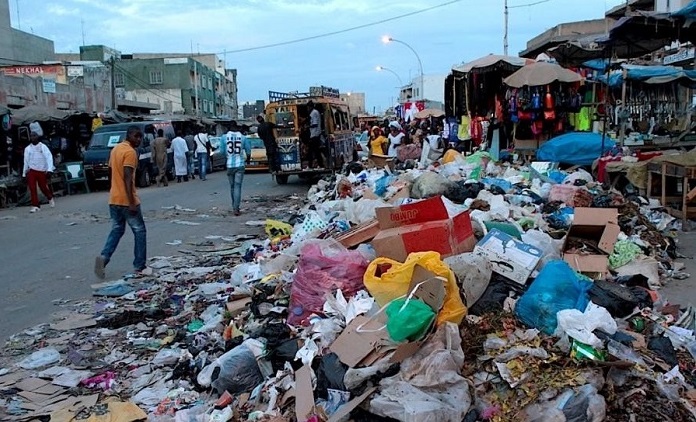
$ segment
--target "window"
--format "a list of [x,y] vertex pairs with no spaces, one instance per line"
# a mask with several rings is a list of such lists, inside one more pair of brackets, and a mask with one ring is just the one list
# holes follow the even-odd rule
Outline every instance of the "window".
[[203,112],[208,112],[208,100],[203,100]]
[[163,83],[162,78],[162,72],[160,71],[150,71],[150,84],[161,84]]
[[124,74],[119,72],[115,72],[117,73],[114,73],[114,83],[116,87],[121,87],[125,86],[125,81]]

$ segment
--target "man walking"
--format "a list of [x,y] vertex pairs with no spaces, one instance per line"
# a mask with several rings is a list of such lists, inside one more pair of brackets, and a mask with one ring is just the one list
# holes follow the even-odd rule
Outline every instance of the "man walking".
[[152,150],[153,160],[157,166],[158,172],[156,178],[158,188],[161,185],[168,186],[168,182],[166,173],[168,163],[167,152],[169,141],[164,135],[163,129],[158,129],[157,136],[153,142]]
[[180,133],[177,133],[177,137],[172,141],[173,157],[174,155],[175,174],[177,179],[177,183],[180,183],[183,177],[184,181],[188,181],[188,147],[186,142],[184,138],[182,138]]
[[129,225],[134,235],[134,259],[133,264],[136,275],[144,275],[149,273],[146,263],[146,229],[135,185],[135,173],[138,162],[138,156],[136,150],[141,143],[143,134],[138,126],[130,126],[127,131],[126,140],[116,145],[111,151],[109,163],[111,174],[111,185],[109,201],[109,206],[112,228],[101,254],[95,259],[95,274],[100,278],[105,278],[105,269],[125,232],[125,224]]
[[278,153],[278,149],[275,137],[274,129],[276,126],[274,123],[265,121],[264,116],[260,114],[256,117],[259,124],[257,131],[259,137],[264,143],[269,164],[271,171],[275,172],[280,170],[280,165]]
[[48,181],[54,169],[53,158],[52,154],[47,146],[43,143],[39,142],[39,136],[34,130],[30,134],[30,140],[31,144],[26,147],[24,151],[24,159],[23,176],[27,178],[27,182],[31,198],[31,205],[30,212],[34,213],[40,210],[40,203],[37,191],[37,184],[41,191],[47,198],[51,207],[55,206],[53,195],[48,185]]
[[[321,119],[321,114],[314,104],[311,100],[307,102],[307,107],[311,110],[309,116],[309,124],[310,136],[308,148],[308,166],[311,168],[323,168],[324,164],[323,163],[321,137],[322,130]],[[314,160],[315,156],[317,163],[315,167]]]
[[195,152],[198,165],[200,180],[205,181],[207,173],[209,159],[211,151],[218,148],[213,148],[208,137],[207,132],[206,134],[202,127],[198,134],[194,137],[195,147]]
[[190,129],[184,139],[185,139],[188,149],[187,158],[187,169],[188,175],[191,179],[195,179],[194,170],[195,172],[194,165],[194,159],[196,147],[193,134],[192,134]]
[[249,163],[251,155],[251,145],[247,138],[243,136],[235,120],[230,123],[230,130],[224,135],[227,173],[230,185],[230,189],[233,211],[235,216],[240,216],[241,191],[245,168],[245,165]]

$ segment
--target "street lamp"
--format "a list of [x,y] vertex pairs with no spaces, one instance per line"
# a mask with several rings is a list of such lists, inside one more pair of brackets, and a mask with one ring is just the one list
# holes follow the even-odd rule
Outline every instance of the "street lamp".
[[405,46],[411,50],[414,54],[418,60],[420,73],[420,91],[419,96],[423,96],[422,88],[423,90],[423,80],[424,74],[422,62],[419,55],[414,48],[407,43],[403,41],[395,39],[386,35],[382,37],[382,42],[386,44],[393,42],[399,43]]
[[396,72],[388,68],[381,66],[376,66],[376,70],[379,71],[386,71],[392,73],[398,80],[400,85],[398,86],[403,87],[404,85],[401,78],[400,77]]

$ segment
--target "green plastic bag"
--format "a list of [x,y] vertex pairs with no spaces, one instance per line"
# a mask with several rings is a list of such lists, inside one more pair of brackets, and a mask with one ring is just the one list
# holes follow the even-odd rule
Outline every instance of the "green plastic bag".
[[413,299],[401,298],[395,300],[388,305],[385,311],[387,318],[387,330],[392,340],[399,342],[406,340],[414,341],[423,338],[434,320],[436,315],[430,306],[419,299]]

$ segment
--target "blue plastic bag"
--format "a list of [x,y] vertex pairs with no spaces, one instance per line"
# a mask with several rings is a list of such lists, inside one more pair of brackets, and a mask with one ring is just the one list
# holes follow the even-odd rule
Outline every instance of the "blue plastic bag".
[[567,309],[577,309],[583,312],[589,302],[588,290],[592,287],[592,282],[572,269],[565,261],[556,260],[548,263],[542,270],[526,292],[519,300],[515,308],[515,315],[526,325],[537,329],[549,335],[555,332],[557,325],[556,312]]

